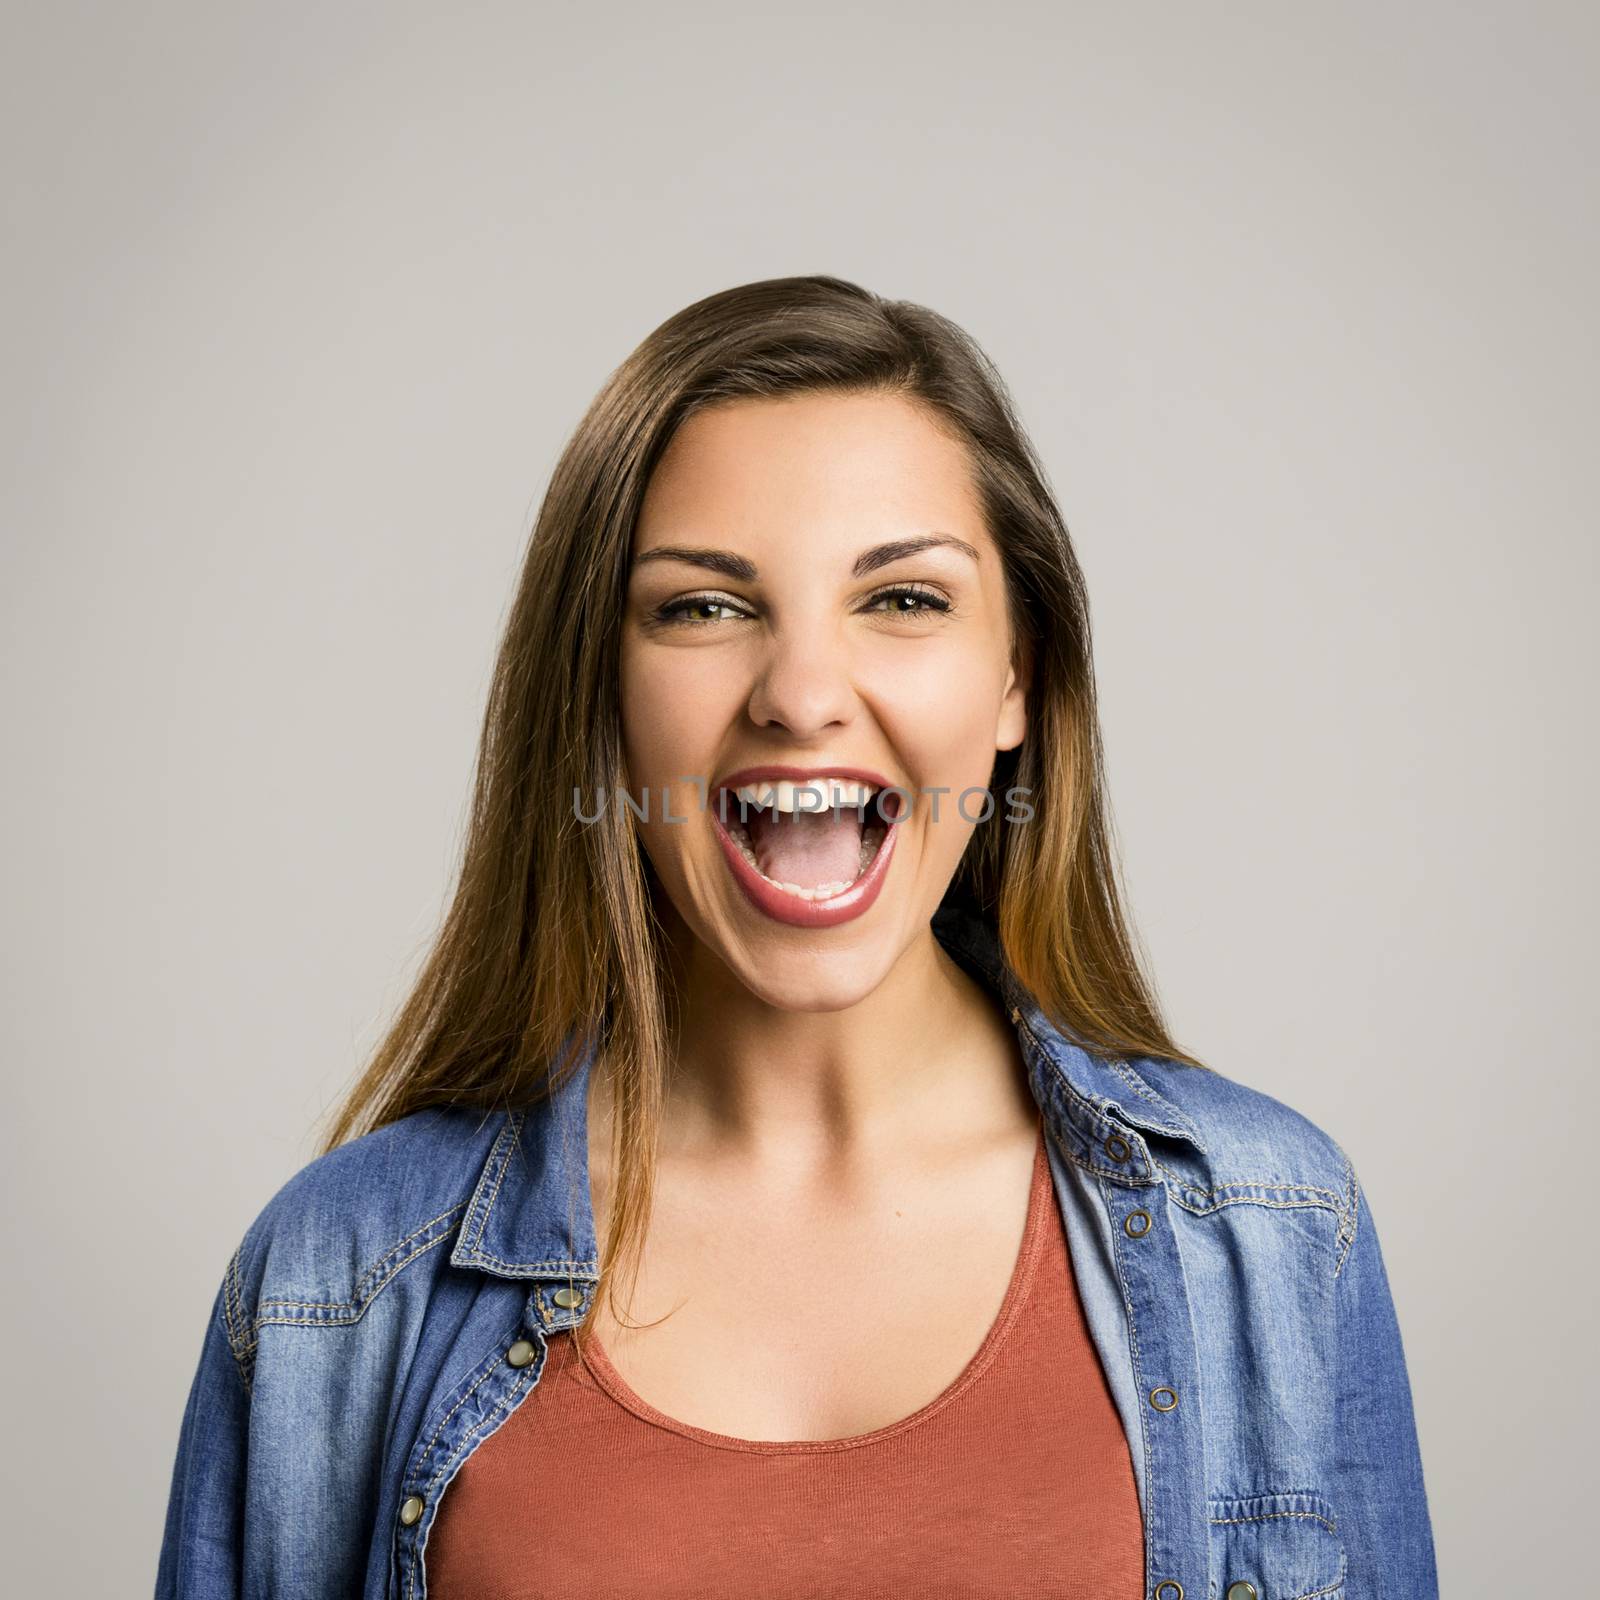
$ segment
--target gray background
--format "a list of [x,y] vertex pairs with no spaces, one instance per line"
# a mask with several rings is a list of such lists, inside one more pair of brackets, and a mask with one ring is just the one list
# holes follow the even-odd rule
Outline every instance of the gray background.
[[1582,1153],[1593,1133],[1595,447],[1596,21],[1584,6],[1305,5],[514,6],[8,6],[4,51],[4,795],[6,1318],[8,1588],[73,1596],[147,1591],[179,1420],[212,1294],[240,1232],[294,1169],[403,994],[445,902],[491,658],[533,510],[559,448],[603,376],[659,320],[700,295],[757,277],[823,270],[935,306],[970,328],[996,359],[1044,456],[1090,578],[1113,803],[1136,915],[1180,1041],[1321,1122],[1353,1154],[1380,1225],[1410,1360],[1446,1593],[1577,1592],[1587,1569],[1593,1295]]

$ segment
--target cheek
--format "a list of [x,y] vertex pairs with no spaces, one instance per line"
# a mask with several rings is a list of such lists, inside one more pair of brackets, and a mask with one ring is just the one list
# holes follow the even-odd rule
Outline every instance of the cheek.
[[680,779],[707,773],[714,758],[712,713],[694,673],[680,670],[681,663],[625,644],[620,657],[619,695],[626,791],[645,816],[631,814],[630,825],[658,875],[674,894],[683,893],[685,825],[665,823],[664,817],[692,818],[698,812],[698,790]]
[[631,785],[636,789],[677,783],[679,777],[708,777],[720,730],[726,726],[729,705],[737,703],[724,674],[719,675],[711,667],[711,652],[655,652],[625,645],[620,658],[620,706],[624,749]]
[[885,675],[874,699],[880,719],[917,782],[930,785],[950,783],[981,784],[987,780],[994,761],[1001,683],[992,660],[986,655],[953,652],[930,654],[914,669]]
[[990,806],[1003,807],[1001,798],[984,799],[996,757],[996,735],[1001,684],[990,657],[965,655],[958,661],[930,661],[926,671],[903,675],[876,700],[878,715],[908,775],[913,791],[913,811],[922,836],[922,849],[936,875],[952,872]]

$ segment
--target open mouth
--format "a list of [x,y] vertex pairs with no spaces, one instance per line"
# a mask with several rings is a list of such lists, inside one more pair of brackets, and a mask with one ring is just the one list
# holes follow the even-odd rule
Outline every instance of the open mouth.
[[717,790],[714,800],[719,820],[746,863],[772,888],[802,901],[821,902],[842,895],[870,872],[901,805],[898,793],[879,803],[883,789],[855,780],[815,779],[803,782],[763,781]]

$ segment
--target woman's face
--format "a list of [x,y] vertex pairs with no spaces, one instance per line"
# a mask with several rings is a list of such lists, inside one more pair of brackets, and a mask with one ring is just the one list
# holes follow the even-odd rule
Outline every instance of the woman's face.
[[[620,653],[627,792],[649,815],[635,824],[664,891],[684,925],[753,993],[784,1010],[837,1010],[869,994],[926,928],[987,805],[1005,815],[1006,797],[984,795],[997,750],[1015,748],[1025,735],[1024,683],[1014,667],[1000,557],[982,521],[966,452],[909,399],[880,393],[731,401],[694,415],[677,433],[651,479],[635,533]],[[859,804],[860,790],[832,787],[834,782],[899,787],[900,796]],[[786,777],[800,792],[769,788]]]

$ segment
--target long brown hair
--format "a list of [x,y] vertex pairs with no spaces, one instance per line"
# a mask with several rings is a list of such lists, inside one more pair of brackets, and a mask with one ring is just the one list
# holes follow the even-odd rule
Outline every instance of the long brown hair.
[[[1061,515],[998,372],[967,333],[937,313],[824,274],[753,282],[703,298],[663,322],[610,376],[562,452],[536,519],[489,690],[468,825],[454,898],[412,991],[360,1078],[335,1110],[321,1150],[438,1104],[512,1110],[562,1085],[591,1043],[614,1105],[608,1225],[599,1268],[614,1314],[617,1267],[637,1260],[648,1223],[673,997],[652,891],[653,874],[622,806],[584,823],[569,796],[617,793],[624,783],[617,666],[632,533],[650,474],[679,425],[710,403],[811,392],[888,391],[906,396],[967,446],[988,528],[1002,556],[1014,633],[1031,656],[1027,737],[996,760],[991,819],[977,825],[951,887],[994,921],[1008,963],[1050,1018],[1089,1047],[1118,1058],[1152,1055],[1203,1067],[1171,1042],[1125,916],[1105,797],[1084,580]],[[1022,784],[1035,813],[1027,826],[1005,825],[999,795]]]

